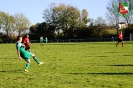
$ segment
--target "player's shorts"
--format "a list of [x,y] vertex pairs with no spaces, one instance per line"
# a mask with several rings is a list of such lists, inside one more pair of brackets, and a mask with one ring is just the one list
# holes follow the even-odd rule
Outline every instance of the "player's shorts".
[[26,46],[25,48],[26,50],[30,49],[30,46]]
[[118,37],[118,42],[122,42],[124,40],[119,38]]
[[27,51],[25,51],[25,52],[21,54],[20,52],[20,54],[23,59],[28,60],[32,57],[32,53]]
[[40,43],[43,43],[43,41],[40,41]]

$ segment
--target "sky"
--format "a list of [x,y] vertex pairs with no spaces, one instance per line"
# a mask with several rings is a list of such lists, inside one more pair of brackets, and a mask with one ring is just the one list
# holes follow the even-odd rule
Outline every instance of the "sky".
[[2,11],[6,13],[9,13],[11,15],[18,14],[16,13],[21,13],[25,15],[25,17],[27,17],[31,23],[32,24],[34,24],[44,22],[43,15],[43,11],[47,8],[49,8],[49,5],[52,3],[56,3],[56,5],[58,5],[62,3],[66,5],[71,5],[78,8],[81,12],[84,9],[86,9],[89,14],[88,17],[90,18],[97,19],[97,17],[104,17],[102,18],[106,19],[105,15],[107,11],[106,9],[107,3],[110,1],[108,0],[0,0],[0,11]]

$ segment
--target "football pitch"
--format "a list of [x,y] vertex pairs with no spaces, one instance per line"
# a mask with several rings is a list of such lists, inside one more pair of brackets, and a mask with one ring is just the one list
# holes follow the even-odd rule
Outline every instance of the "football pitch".
[[44,64],[40,66],[31,58],[31,64],[29,68],[29,72],[24,72],[26,62],[23,60],[19,60],[18,56],[16,51],[15,44],[0,44],[0,88],[132,88],[133,86],[133,41],[125,42],[124,47],[121,46],[121,43],[116,47],[115,48],[116,42],[92,42],[70,43],[48,43],[43,45],[45,46],[40,46],[39,43],[32,43],[31,46],[31,52],[33,52],[39,59],[39,60],[44,62]]

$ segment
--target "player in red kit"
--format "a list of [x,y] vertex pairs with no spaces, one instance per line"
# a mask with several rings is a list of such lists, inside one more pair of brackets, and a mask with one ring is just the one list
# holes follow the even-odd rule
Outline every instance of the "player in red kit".
[[30,53],[30,42],[29,35],[27,33],[23,41],[23,42],[25,46],[25,49],[29,51]]
[[124,46],[123,37],[122,30],[118,35],[118,41],[116,45],[117,48],[119,42],[123,43],[122,44],[122,48]]

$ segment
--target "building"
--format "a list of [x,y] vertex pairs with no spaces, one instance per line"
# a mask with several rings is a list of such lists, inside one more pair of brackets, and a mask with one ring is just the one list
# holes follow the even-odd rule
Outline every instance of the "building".
[[126,23],[122,22],[121,21],[118,25],[118,28],[119,30],[127,28],[128,26]]

